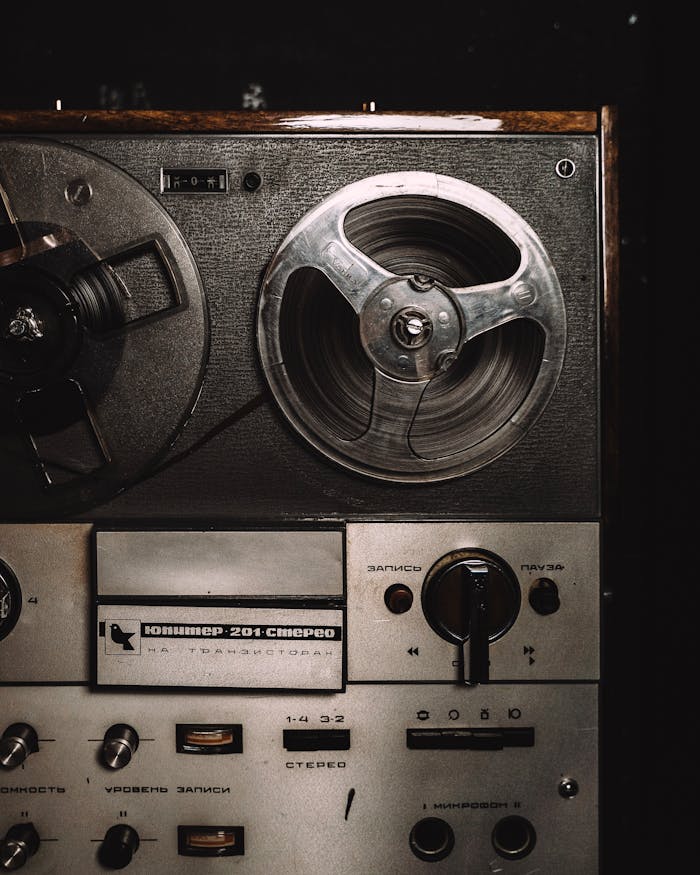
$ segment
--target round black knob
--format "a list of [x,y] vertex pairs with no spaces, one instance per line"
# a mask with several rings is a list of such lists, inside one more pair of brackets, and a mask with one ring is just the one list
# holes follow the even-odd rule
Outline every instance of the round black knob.
[[126,724],[115,724],[106,731],[102,747],[102,760],[105,766],[112,769],[120,769],[127,765],[138,748],[139,736],[134,728]]
[[8,831],[5,837],[0,844],[0,871],[14,871],[22,867],[38,850],[40,843],[40,838],[32,823],[14,824]]
[[116,869],[125,868],[131,861],[134,854],[138,849],[140,841],[137,831],[129,825],[119,824],[109,828],[100,847],[98,855],[100,863],[107,868]]
[[480,568],[486,576],[485,601],[487,605],[486,628],[489,642],[499,638],[511,627],[518,613],[520,605],[520,588],[516,576],[504,561],[493,554],[480,550],[462,549],[443,556],[429,571],[424,584],[422,595],[422,603],[425,616],[433,630],[444,639],[456,644],[461,644],[469,639],[474,619],[471,615],[473,603],[470,591],[473,575],[464,573],[469,570]]
[[39,750],[37,734],[33,727],[26,723],[14,723],[7,727],[0,739],[0,767],[9,770],[23,763],[29,755]]
[[556,612],[560,606],[560,602],[558,588],[555,582],[547,578],[539,578],[534,581],[529,590],[528,599],[530,605],[538,614],[546,616]]

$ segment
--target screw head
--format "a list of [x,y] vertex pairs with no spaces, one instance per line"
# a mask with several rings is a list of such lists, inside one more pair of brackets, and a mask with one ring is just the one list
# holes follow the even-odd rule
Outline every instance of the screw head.
[[430,290],[434,286],[435,282],[432,277],[426,275],[418,274],[409,278],[409,283],[416,291],[420,291],[422,292]]
[[395,340],[403,347],[412,349],[425,345],[430,339],[433,333],[433,325],[428,314],[416,308],[409,307],[398,312],[392,319],[391,328]]
[[437,371],[445,371],[454,364],[457,358],[457,354],[453,351],[448,352],[444,352],[439,355],[436,362]]
[[8,329],[10,335],[14,337],[21,337],[27,332],[27,327],[24,321],[19,319],[13,319],[10,323]]
[[512,289],[512,296],[519,305],[524,306],[530,306],[536,299],[536,291],[524,283],[520,282],[521,283],[516,283]]
[[565,179],[571,178],[576,173],[576,166],[572,159],[564,158],[558,161],[555,167],[557,175]]
[[93,191],[89,183],[85,179],[78,178],[68,183],[65,192],[66,199],[72,204],[76,206],[84,206],[92,199]]

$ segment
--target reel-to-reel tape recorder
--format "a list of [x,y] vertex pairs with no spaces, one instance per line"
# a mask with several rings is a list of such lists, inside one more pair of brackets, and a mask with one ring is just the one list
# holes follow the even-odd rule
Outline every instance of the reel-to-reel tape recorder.
[[0,116],[0,730],[0,869],[42,872],[217,872],[224,866],[251,873],[594,872],[598,869],[598,713],[602,494],[605,483],[601,347],[609,343],[614,187],[612,113],[362,114],[15,113]]

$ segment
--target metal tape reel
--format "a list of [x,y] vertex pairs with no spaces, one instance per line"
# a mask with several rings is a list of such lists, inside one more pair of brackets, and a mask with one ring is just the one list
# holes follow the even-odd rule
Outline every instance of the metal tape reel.
[[507,451],[527,432],[548,404],[562,367],[566,342],[566,317],[562,292],[552,264],[538,236],[524,219],[494,195],[459,179],[423,172],[403,172],[373,176],[342,188],[304,216],[278,248],[264,277],[258,310],[258,341],[262,365],[277,403],[293,427],[326,457],[356,472],[386,481],[418,483],[452,479],[483,467]]
[[155,198],[133,178],[109,162],[83,150],[47,140],[11,139],[0,142],[0,467],[0,513],[4,519],[57,518],[104,501],[138,479],[172,443],[194,408],[209,342],[204,294],[196,264],[179,230]]

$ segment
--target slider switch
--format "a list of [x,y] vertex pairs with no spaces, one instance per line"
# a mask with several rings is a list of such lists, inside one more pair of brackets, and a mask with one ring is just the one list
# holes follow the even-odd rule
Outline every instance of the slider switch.
[[484,728],[477,728],[438,728],[434,729],[416,728],[408,728],[406,741],[408,749],[425,750],[501,750],[507,747],[534,747],[534,727],[526,727]]
[[350,750],[350,731],[333,729],[289,729],[283,731],[283,744],[285,749],[289,751],[311,751]]

